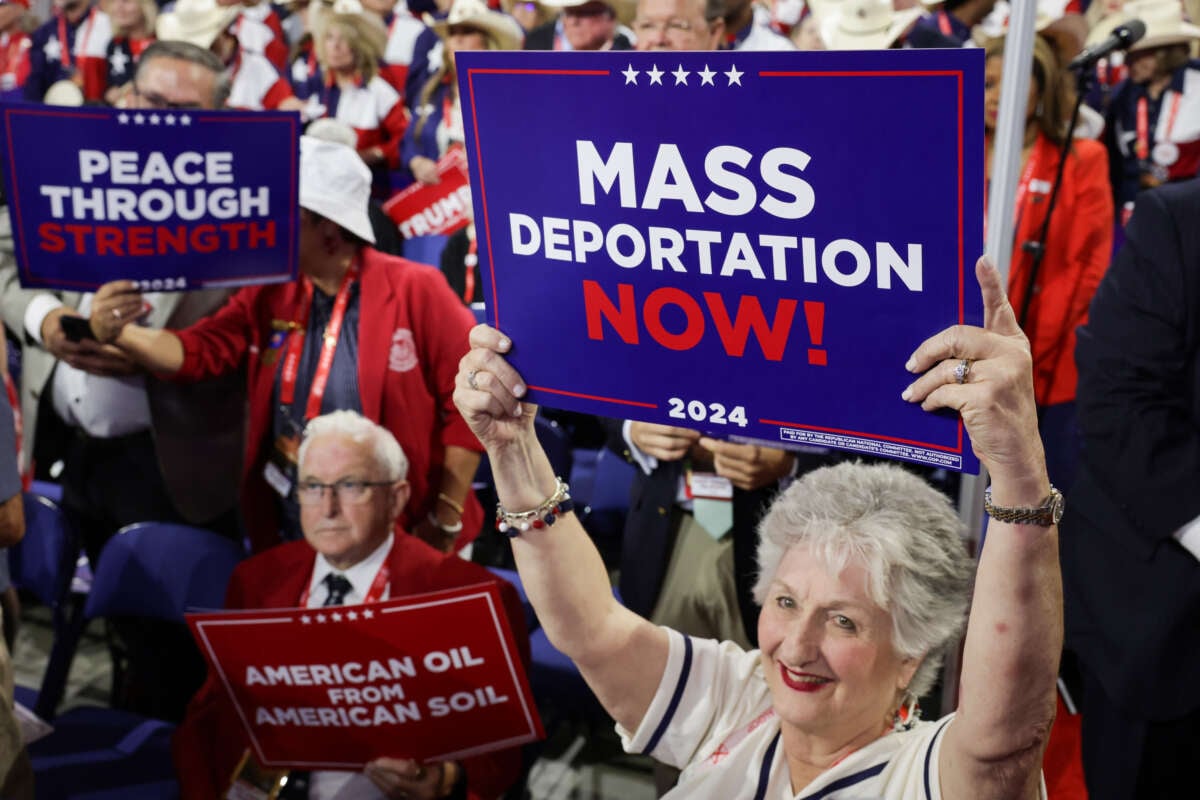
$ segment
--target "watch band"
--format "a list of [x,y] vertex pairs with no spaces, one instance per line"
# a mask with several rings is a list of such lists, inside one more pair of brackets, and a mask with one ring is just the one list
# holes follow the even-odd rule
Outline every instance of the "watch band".
[[987,515],[998,521],[1008,523],[1037,525],[1047,527],[1057,524],[1061,518],[1064,506],[1063,494],[1052,485],[1049,494],[1040,506],[1032,507],[1004,507],[993,505],[991,497],[991,486],[986,489],[984,495],[984,509]]

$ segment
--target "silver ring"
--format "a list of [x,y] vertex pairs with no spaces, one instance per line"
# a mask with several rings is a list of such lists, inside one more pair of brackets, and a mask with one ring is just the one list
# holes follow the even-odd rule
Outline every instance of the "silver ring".
[[121,319],[121,313],[119,309],[113,307],[112,312],[115,318],[119,320]]
[[965,383],[969,376],[971,368],[972,360],[964,357],[954,369],[954,375],[956,383],[960,385]]
[[467,377],[467,381],[471,389],[478,391],[479,389],[475,381],[476,376],[480,370],[476,369],[473,369],[468,372]]

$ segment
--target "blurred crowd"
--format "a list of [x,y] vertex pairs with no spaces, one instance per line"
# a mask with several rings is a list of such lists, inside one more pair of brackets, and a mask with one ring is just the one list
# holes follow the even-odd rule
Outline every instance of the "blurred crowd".
[[[899,48],[981,48],[985,56],[984,129],[990,180],[1010,6],[1003,0],[408,0],[297,0],[286,4],[244,0],[0,0],[0,98],[36,103],[166,109],[196,108],[297,111],[308,127],[301,167],[301,280],[287,286],[151,295],[118,281],[86,295],[20,289],[5,214],[0,222],[0,287],[10,351],[4,365],[9,405],[25,423],[15,445],[22,477],[62,484],[64,508],[80,526],[84,551],[94,563],[119,528],[149,518],[206,527],[263,555],[285,543],[312,540],[312,504],[371,490],[306,475],[299,450],[306,423],[329,412],[351,411],[383,426],[407,458],[406,495],[383,526],[453,558],[503,565],[491,515],[471,487],[487,484],[479,446],[450,400],[473,318],[467,306],[484,301],[473,224],[449,235],[402,236],[380,206],[408,186],[439,182],[438,162],[465,141],[454,54],[473,50],[877,50]],[[1065,490],[1076,483],[1096,429],[1081,412],[1078,332],[1147,191],[1195,179],[1200,167],[1200,5],[1195,0],[1040,0],[1037,15],[1012,235],[1008,293],[1031,346],[1040,427],[1052,482]],[[628,516],[609,560],[624,603],[642,615],[691,634],[755,645],[754,556],[759,518],[770,499],[799,475],[845,457],[831,452],[797,452],[711,440],[691,429],[549,412],[573,449],[606,452],[632,466]],[[204,675],[186,632],[157,626],[114,626],[111,633],[130,666],[115,702],[179,720]],[[1141,40],[1075,73],[1066,64],[1135,17],[1147,25]],[[1096,705],[1137,705],[1092,664],[1084,666]],[[1197,382],[1184,363],[1162,394],[1186,406]],[[1173,519],[1164,537],[1200,559],[1199,535],[1177,536],[1194,514]],[[467,778],[453,768],[428,796],[465,796]],[[1176,360],[1186,361],[1196,332],[1180,311]],[[93,335],[82,341],[64,335],[63,316],[87,319]],[[16,595],[0,568],[8,633],[16,620]],[[1122,482],[1093,462],[1083,468],[1104,492]],[[1089,364],[1100,373],[1117,369],[1115,355]],[[1164,291],[1185,297],[1195,275]],[[1110,748],[1093,751],[1096,765],[1117,759]],[[1189,647],[1200,648],[1193,603]],[[1198,740],[1194,709],[1186,734]],[[949,491],[955,482],[930,472]]]

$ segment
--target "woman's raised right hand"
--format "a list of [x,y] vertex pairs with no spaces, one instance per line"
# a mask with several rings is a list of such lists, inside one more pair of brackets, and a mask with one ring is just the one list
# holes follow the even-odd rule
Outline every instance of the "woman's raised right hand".
[[454,401],[463,417],[489,453],[531,435],[537,406],[520,401],[527,391],[524,382],[504,356],[512,347],[512,341],[495,329],[481,324],[471,330],[469,339],[471,348],[461,360],[455,386]]

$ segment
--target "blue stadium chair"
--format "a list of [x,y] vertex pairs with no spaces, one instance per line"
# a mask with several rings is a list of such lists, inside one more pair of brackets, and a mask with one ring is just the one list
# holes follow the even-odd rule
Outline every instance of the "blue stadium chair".
[[539,626],[535,613],[526,593],[519,575],[516,571],[498,567],[488,567],[489,571],[513,585],[519,595],[526,617],[527,630],[531,633]]
[[51,609],[54,639],[37,700],[32,707],[43,718],[52,720],[63,694],[71,662],[85,623],[82,613],[82,596],[72,593],[71,585],[81,547],[77,532],[58,505],[43,496],[27,492],[23,496],[26,530],[23,540],[9,551],[14,584],[29,591],[42,603]]
[[240,545],[210,531],[181,524],[142,522],[124,527],[104,547],[83,614],[88,619],[100,616],[130,616],[149,617],[184,623],[184,612],[191,609],[218,609],[223,607],[225,591],[234,567],[246,556]]
[[606,564],[614,565],[619,562],[624,526],[629,507],[631,486],[635,476],[635,467],[610,450],[602,448],[596,457],[586,504],[577,512],[584,526],[600,551]]
[[[183,623],[186,610],[222,608],[225,590],[234,568],[246,554],[238,544],[207,530],[176,524],[145,522],[124,527],[104,546],[81,617],[86,621],[99,616],[147,617]],[[29,747],[40,798],[116,798],[177,798],[170,749],[172,724],[109,708],[80,707],[67,711],[54,720],[55,732]]]

